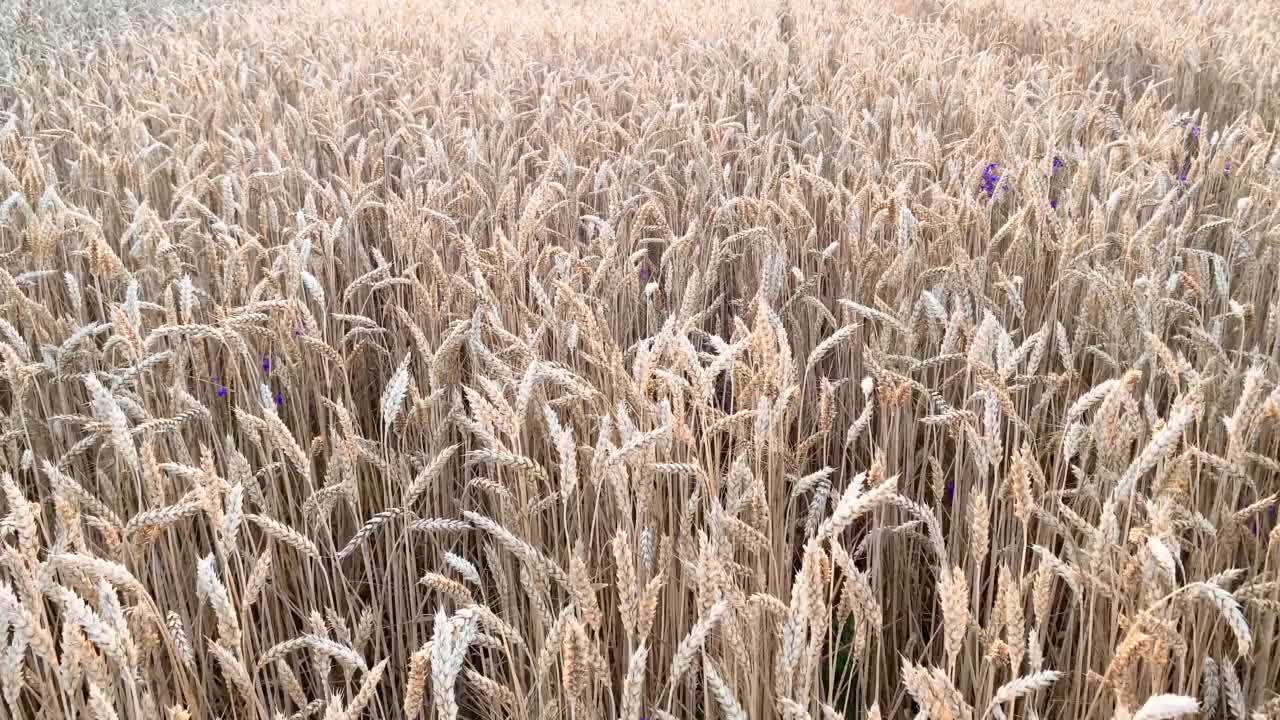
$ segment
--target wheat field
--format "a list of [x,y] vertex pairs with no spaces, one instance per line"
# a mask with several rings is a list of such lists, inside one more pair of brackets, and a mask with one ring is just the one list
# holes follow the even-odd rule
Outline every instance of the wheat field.
[[284,0],[11,0],[0,9],[0,718],[40,720],[462,718],[588,720],[1280,719],[1280,280],[1280,21],[1266,0],[1115,1],[567,0]]

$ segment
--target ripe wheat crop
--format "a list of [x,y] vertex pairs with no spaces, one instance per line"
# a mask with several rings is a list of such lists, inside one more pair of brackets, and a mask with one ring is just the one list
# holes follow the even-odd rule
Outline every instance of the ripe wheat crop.
[[12,0],[0,4],[0,541],[0,717],[37,720],[462,718],[538,720],[1164,719],[1257,720],[1280,717],[1280,135],[1280,21],[1265,0],[897,0],[320,1]]

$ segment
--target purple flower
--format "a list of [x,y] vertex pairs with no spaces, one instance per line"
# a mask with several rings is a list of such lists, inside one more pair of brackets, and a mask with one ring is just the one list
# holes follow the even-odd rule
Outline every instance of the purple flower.
[[946,498],[948,503],[950,503],[954,500],[955,488],[954,481],[950,480],[946,482],[945,491]]
[[1224,166],[1224,175],[1229,176],[1232,169],[1232,163],[1229,161],[1227,161]]
[[1055,156],[1052,162],[1052,172],[1055,173],[1066,164],[1060,158]]
[[993,197],[996,188],[1001,178],[998,172],[999,168],[998,163],[990,163],[984,169],[981,180],[981,189],[989,198]]
[[270,373],[271,365],[271,361],[269,357],[264,356],[261,363],[261,367],[264,374]]
[[1201,127],[1198,125],[1191,127],[1191,131],[1192,136],[1198,139],[1201,135]]
[[1058,204],[1056,199],[1052,199],[1051,198],[1050,203],[1051,208],[1056,210]]
[[277,407],[282,407],[284,400],[283,395],[277,392],[274,396],[274,402]]
[[217,385],[216,395],[220,398],[226,398],[228,393],[228,388],[222,384],[220,377],[214,377],[210,379]]
[[640,268],[639,273],[639,279],[641,284],[647,284],[651,275],[651,270],[646,264]]

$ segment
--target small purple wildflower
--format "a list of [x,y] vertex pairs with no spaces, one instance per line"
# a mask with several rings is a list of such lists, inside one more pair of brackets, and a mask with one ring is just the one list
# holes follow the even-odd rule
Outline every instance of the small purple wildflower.
[[647,284],[651,275],[651,270],[646,264],[640,268],[639,273],[639,280],[642,285]]
[[217,385],[216,393],[219,398],[226,398],[228,393],[228,388],[224,385],[223,385],[220,377],[214,377],[210,379]]
[[284,399],[282,394],[277,392],[274,396],[274,402],[277,407],[282,407],[283,405]]
[[1201,127],[1198,125],[1191,127],[1191,131],[1192,136],[1198,139],[1201,135]]
[[1232,169],[1232,164],[1230,161],[1226,161],[1223,171],[1224,175],[1229,176]]
[[1058,203],[1056,199],[1051,199],[1050,201],[1050,205],[1052,209],[1056,210],[1058,205]]
[[1055,156],[1052,162],[1052,172],[1056,174],[1057,171],[1062,168],[1065,164],[1060,158]]
[[946,483],[945,489],[945,493],[948,504],[954,500],[955,489],[954,481],[950,480]]
[[262,360],[261,367],[264,374],[269,374],[271,367],[271,361],[269,357],[264,356]]
[[1185,172],[1184,172],[1179,175],[1179,180],[1183,185],[1187,184],[1187,176]]
[[981,180],[981,189],[989,198],[993,197],[996,188],[1001,178],[998,172],[999,168],[998,163],[990,163],[984,169]]

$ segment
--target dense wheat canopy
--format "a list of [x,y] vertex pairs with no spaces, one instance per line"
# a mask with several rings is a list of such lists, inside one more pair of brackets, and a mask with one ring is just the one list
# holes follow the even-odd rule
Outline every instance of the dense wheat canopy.
[[493,718],[599,720],[1178,718],[1249,720],[1280,717],[1280,523],[1280,146],[1280,20],[1264,0],[1074,2],[765,0],[227,2],[8,0],[0,11],[0,461],[0,717],[52,719]]

